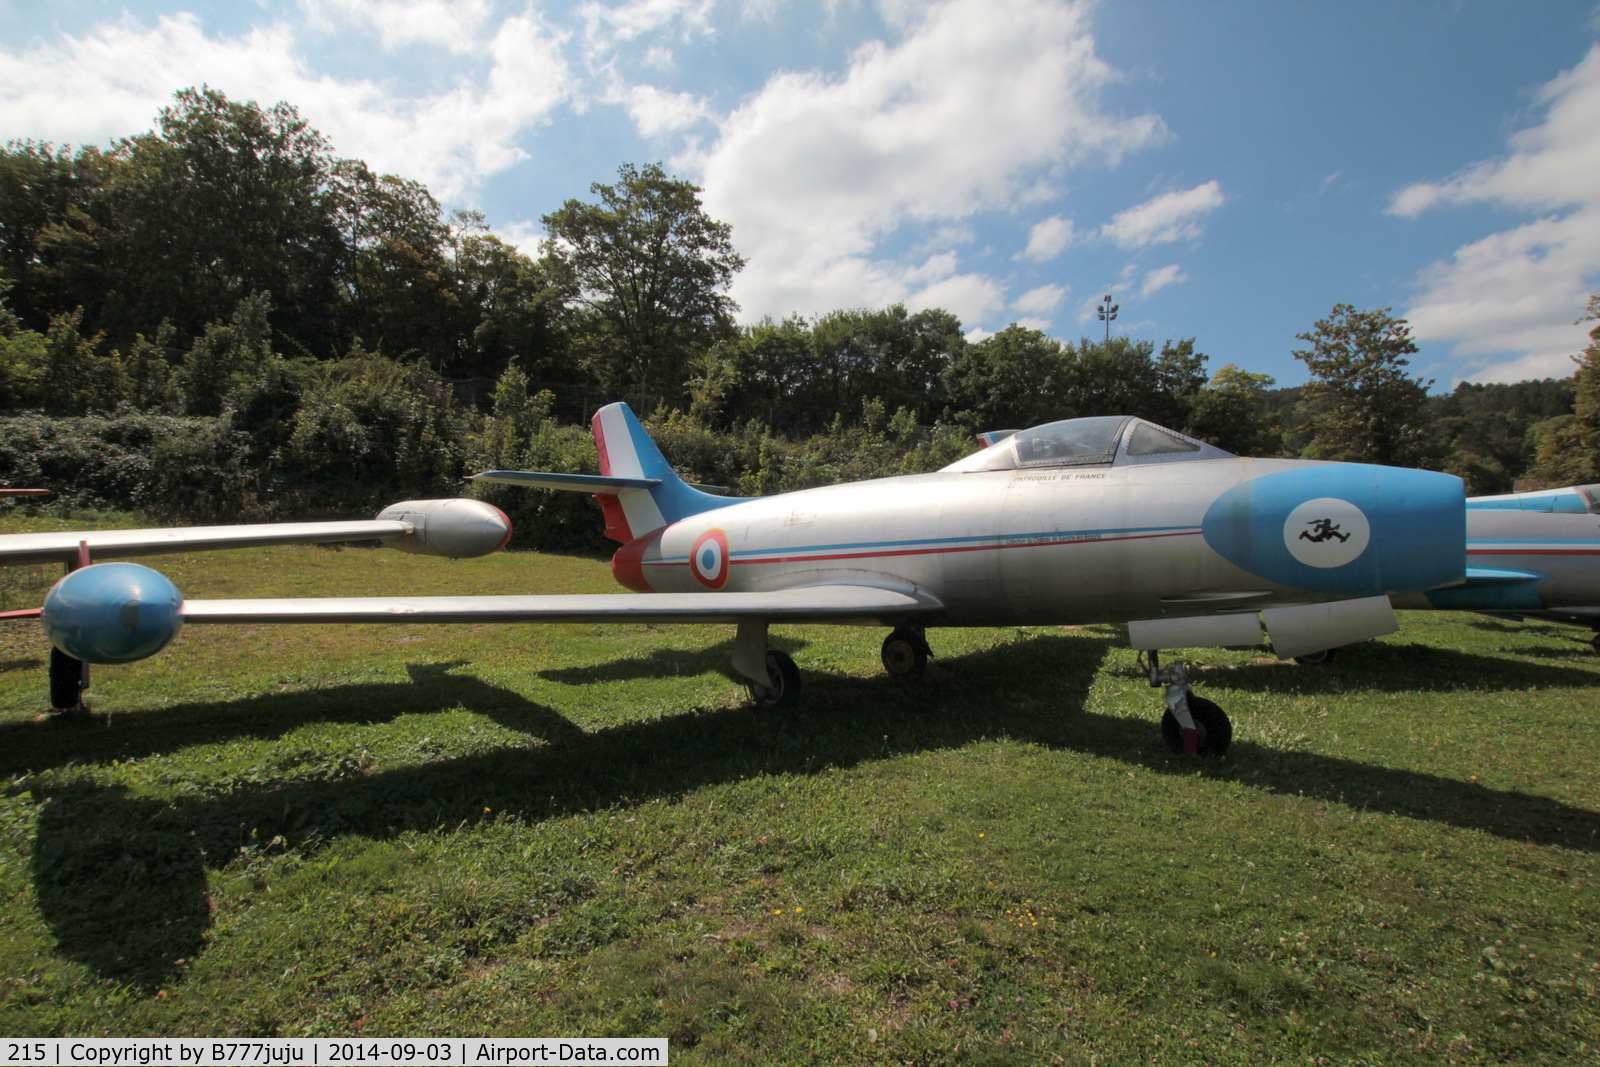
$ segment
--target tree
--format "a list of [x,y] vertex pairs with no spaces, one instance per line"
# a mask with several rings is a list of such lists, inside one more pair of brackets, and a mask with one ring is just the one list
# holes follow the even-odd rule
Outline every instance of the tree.
[[274,374],[278,360],[272,349],[268,320],[271,308],[270,294],[256,293],[238,303],[228,324],[214,323],[196,340],[186,356],[181,378],[191,414],[215,416],[240,406],[254,389],[276,384],[268,381]]
[[1270,375],[1243,371],[1230,362],[1220,369],[1205,387],[1195,394],[1188,421],[1184,429],[1188,434],[1239,455],[1269,457],[1279,455],[1282,449],[1282,425],[1276,413],[1265,409],[1266,392],[1276,383]]
[[40,241],[80,255],[92,254],[107,266],[109,292],[91,322],[117,340],[129,340],[135,332],[151,333],[169,317],[184,339],[199,336],[208,324],[227,319],[239,303],[255,291],[274,294],[274,327],[292,344],[310,352],[332,347],[339,299],[337,280],[346,254],[328,192],[333,163],[326,140],[284,102],[265,109],[253,102],[235,103],[216,90],[204,88],[178,91],[174,105],[161,111],[158,133],[146,133],[116,143],[116,164],[102,194],[108,223],[97,233],[88,233],[70,220],[42,235]]
[[880,399],[888,410],[906,407],[919,422],[932,422],[944,404],[943,373],[966,344],[959,318],[938,307],[910,313],[903,303],[876,310],[861,309],[834,311],[818,317],[811,328],[816,355],[833,394],[826,405],[830,413],[859,411],[867,400]]
[[1335,305],[1329,318],[1317,322],[1312,333],[1295,335],[1312,346],[1292,353],[1306,364],[1313,378],[1302,392],[1302,404],[1312,410],[1325,400],[1332,406],[1309,418],[1304,428],[1310,437],[1306,452],[1309,457],[1403,466],[1434,467],[1437,463],[1439,450],[1432,429],[1432,411],[1427,402],[1427,387],[1433,383],[1408,376],[1406,356],[1417,352],[1405,320],[1392,317],[1388,308],[1365,312],[1343,303]]
[[731,227],[704,214],[695,185],[668,177],[657,163],[640,169],[625,163],[615,185],[596,183],[589,187],[598,204],[571,200],[542,219],[548,234],[546,251],[559,284],[563,283],[590,316],[584,336],[588,361],[600,378],[634,388],[642,409],[648,409],[651,396],[679,402],[691,353],[732,332],[733,301],[722,292],[744,263],[731,244]]
[[[1600,324],[1590,330],[1591,342],[1581,355],[1572,357],[1578,368],[1574,376],[1575,392],[1573,416],[1569,422],[1544,434],[1540,442],[1535,467],[1528,473],[1556,485],[1600,484]],[[1600,290],[1590,295],[1585,314],[1578,322],[1600,320]]]
[[92,232],[105,222],[92,216],[93,204],[108,179],[113,163],[108,155],[88,146],[74,154],[68,147],[30,141],[10,142],[0,152],[0,274],[13,284],[7,299],[23,323],[37,332],[46,329],[50,318],[86,302],[85,294],[76,290],[87,283],[98,291],[102,267],[90,259],[64,266],[41,243],[42,236],[72,219],[80,232]]
[[496,377],[516,358],[534,380],[573,380],[578,376],[567,362],[564,328],[565,312],[562,291],[549,279],[546,264],[539,263],[494,236],[484,233],[468,233],[457,238],[453,270],[463,309],[477,321],[468,331],[466,350],[461,354],[461,370],[472,376]]
[[1069,360],[1061,342],[1029,327],[1015,324],[966,348],[954,358],[944,378],[951,419],[972,430],[1020,429],[1069,416],[1061,411],[1059,396]]
[[[816,429],[826,424],[837,409],[837,390],[816,352],[811,327],[800,316],[791,316],[779,323],[766,316],[755,325],[740,328],[737,335],[717,343],[706,356],[726,366],[725,376],[737,379],[738,388],[725,393],[723,413],[729,422],[758,420],[781,432]],[[695,387],[704,390],[715,379]]]

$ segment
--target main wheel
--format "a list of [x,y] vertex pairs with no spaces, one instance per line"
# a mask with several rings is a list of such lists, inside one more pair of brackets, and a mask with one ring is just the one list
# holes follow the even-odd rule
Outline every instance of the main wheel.
[[798,704],[801,688],[801,677],[798,667],[790,656],[780,650],[769,650],[766,655],[768,678],[767,685],[751,682],[749,686],[752,699],[758,706],[778,708],[792,708]]
[[[1219,705],[1190,691],[1187,698],[1188,707],[1197,729],[1197,755],[1210,756],[1223,756],[1231,743],[1232,730],[1230,720]],[[1182,755],[1184,751],[1182,730],[1169,708],[1163,715],[1161,722],[1163,739],[1171,753]]]
[[1335,657],[1337,648],[1331,648],[1293,657],[1296,663],[1305,666],[1317,666],[1324,665],[1332,661]]
[[83,687],[83,662],[53,647],[50,654],[49,672],[50,700],[52,709],[57,712],[72,711],[80,706]]
[[881,648],[881,660],[887,672],[894,676],[909,676],[921,674],[925,669],[930,654],[925,641],[918,633],[897,629],[886,638]]

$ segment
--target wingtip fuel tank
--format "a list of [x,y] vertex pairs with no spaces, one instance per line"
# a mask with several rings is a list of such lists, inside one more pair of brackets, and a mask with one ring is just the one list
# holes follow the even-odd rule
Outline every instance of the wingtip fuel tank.
[[509,541],[512,531],[510,520],[501,510],[483,501],[466,498],[404,501],[387,507],[376,516],[377,521],[404,521],[413,527],[411,536],[393,540],[390,545],[402,551],[460,559],[484,556],[504,547]]
[[40,617],[48,638],[56,648],[76,659],[95,664],[122,664],[149,657],[168,645],[181,631],[183,598],[171,581],[151,568],[128,562],[112,562],[79,568],[61,578],[47,594]]

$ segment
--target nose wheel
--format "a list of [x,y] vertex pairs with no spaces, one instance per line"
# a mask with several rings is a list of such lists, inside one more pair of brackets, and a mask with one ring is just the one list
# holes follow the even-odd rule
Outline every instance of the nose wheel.
[[[1196,743],[1194,755],[1223,756],[1231,742],[1232,730],[1230,720],[1218,704],[1194,694],[1192,690],[1186,694],[1189,713],[1195,725]],[[1184,754],[1186,749],[1183,731],[1170,707],[1163,715],[1161,722],[1161,732],[1168,750],[1174,754]]]
[[1195,694],[1189,686],[1185,668],[1181,660],[1163,668],[1159,662],[1159,653],[1153,649],[1149,653],[1148,671],[1151,687],[1164,688],[1167,707],[1161,721],[1162,736],[1169,750],[1175,754],[1218,756],[1224,755],[1232,741],[1232,723],[1219,705]]

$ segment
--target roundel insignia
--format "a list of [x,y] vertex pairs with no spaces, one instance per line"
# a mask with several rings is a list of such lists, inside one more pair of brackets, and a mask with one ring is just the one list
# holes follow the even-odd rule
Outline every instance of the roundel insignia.
[[1370,539],[1370,524],[1361,509],[1348,501],[1334,497],[1325,497],[1303,502],[1288,514],[1283,531],[1284,542],[1289,552],[1296,560],[1311,567],[1330,568],[1341,566],[1354,560],[1365,550]]
[[723,588],[728,577],[729,553],[727,538],[722,529],[711,529],[701,534],[694,542],[690,552],[690,567],[697,581],[706,587],[715,590]]

